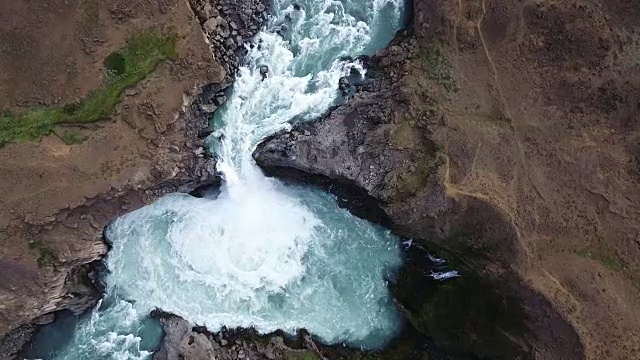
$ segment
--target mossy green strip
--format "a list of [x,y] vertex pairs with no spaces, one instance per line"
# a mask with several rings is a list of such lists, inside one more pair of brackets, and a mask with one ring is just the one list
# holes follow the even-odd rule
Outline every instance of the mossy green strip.
[[584,249],[578,252],[578,255],[599,262],[606,267],[611,270],[615,272],[621,272],[624,268],[624,266],[620,260],[611,252],[607,251],[603,251],[596,248],[590,249]]
[[107,68],[107,82],[102,88],[92,91],[80,103],[64,106],[45,106],[32,108],[27,110],[0,115],[0,147],[10,142],[16,142],[33,140],[49,134],[56,124],[69,123],[85,123],[94,122],[108,117],[117,103],[121,101],[121,96],[124,90],[142,80],[156,68],[158,64],[167,59],[172,59],[176,57],[176,35],[161,35],[150,31],[146,31],[128,39],[126,47],[111,55],[104,61]]
[[451,72],[451,66],[441,45],[432,45],[427,47],[418,49],[415,55],[419,60],[421,65],[426,72],[430,79],[437,81],[441,85],[449,92],[457,93],[459,90],[458,86]]
[[37,263],[39,267],[44,267],[53,265],[58,259],[54,251],[39,241],[29,242],[29,248],[37,253]]

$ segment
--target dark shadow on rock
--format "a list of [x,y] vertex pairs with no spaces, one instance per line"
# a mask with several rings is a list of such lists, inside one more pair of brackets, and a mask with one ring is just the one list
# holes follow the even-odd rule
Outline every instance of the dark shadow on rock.
[[363,189],[359,187],[352,181],[348,179],[332,179],[321,175],[311,174],[305,172],[297,169],[281,167],[261,167],[266,176],[276,177],[282,180],[286,183],[307,185],[314,186],[329,192],[336,196],[338,206],[348,210],[356,216],[375,223],[388,227],[390,223],[389,217],[379,205],[378,200],[371,196]]

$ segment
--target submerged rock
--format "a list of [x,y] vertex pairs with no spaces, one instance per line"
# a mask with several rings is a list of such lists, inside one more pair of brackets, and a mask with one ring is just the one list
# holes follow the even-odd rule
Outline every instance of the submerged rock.
[[260,75],[261,75],[264,80],[267,76],[269,72],[269,67],[266,65],[261,65],[259,68]]

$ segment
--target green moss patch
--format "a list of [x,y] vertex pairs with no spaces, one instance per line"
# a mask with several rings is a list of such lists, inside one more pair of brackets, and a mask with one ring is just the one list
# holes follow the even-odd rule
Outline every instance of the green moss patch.
[[85,137],[75,132],[71,131],[64,131],[60,137],[63,142],[67,145],[73,145],[82,143],[85,139]]
[[120,76],[126,73],[126,60],[123,54],[119,52],[114,52],[107,57],[104,62],[105,67],[111,76]]
[[600,262],[602,265],[615,272],[619,272],[623,270],[624,266],[619,258],[610,252],[599,249],[594,248],[590,249],[588,248],[582,250],[578,252],[578,255],[593,260]]
[[29,242],[29,249],[35,252],[37,257],[36,261],[39,267],[52,266],[58,259],[55,253],[52,249],[48,247],[40,241]]
[[441,45],[433,45],[416,50],[415,57],[418,61],[419,66],[424,70],[431,80],[434,80],[445,88],[449,92],[456,92],[460,91],[451,71],[451,66]]
[[124,90],[142,80],[158,66],[163,60],[176,58],[176,35],[161,35],[148,30],[129,39],[126,46],[118,52],[110,55],[105,61],[107,72],[106,84],[101,88],[91,92],[82,100],[78,103],[64,106],[44,106],[36,107],[26,110],[0,115],[0,147],[10,142],[16,142],[34,140],[50,133],[56,124],[73,123],[85,123],[94,122],[108,117],[117,103],[121,102],[121,96]]

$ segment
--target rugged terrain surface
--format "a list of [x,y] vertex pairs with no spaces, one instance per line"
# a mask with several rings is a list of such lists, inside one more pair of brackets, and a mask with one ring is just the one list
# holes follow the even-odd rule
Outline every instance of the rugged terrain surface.
[[[439,345],[459,352],[493,358],[514,358],[512,350],[535,359],[633,359],[640,353],[640,194],[638,190],[640,167],[638,120],[640,112],[640,7],[633,1],[560,0],[550,1],[478,0],[466,1],[415,1],[412,30],[398,36],[390,47],[365,61],[375,81],[356,85],[359,93],[315,123],[297,125],[292,132],[277,135],[261,144],[254,155],[259,165],[272,174],[297,178],[310,176],[360,188],[376,199],[393,230],[428,246],[445,248],[470,275],[442,287],[434,293],[422,292],[414,274],[396,294],[415,326],[430,334]],[[518,317],[525,320],[520,326],[509,320]]]
[[294,349],[286,345],[282,336],[269,336],[261,337],[250,331],[225,331],[214,334],[208,332],[202,328],[195,328],[186,321],[174,315],[162,313],[157,315],[166,333],[162,346],[154,355],[154,360],[204,359],[234,360],[238,359],[269,360],[281,359],[288,360],[303,359],[314,360],[323,358],[312,339],[306,334],[304,342],[306,348]]
[[[102,239],[103,228],[114,218],[141,206],[168,192],[179,191],[187,192],[216,182],[215,160],[204,151],[202,138],[209,134],[208,117],[225,99],[223,90],[230,85],[242,51],[242,42],[255,34],[266,17],[266,6],[262,1],[217,2],[147,1],[56,1],[2,2],[0,8],[0,112],[28,111],[38,106],[60,106],[75,103],[106,82],[105,59],[123,47],[129,38],[145,30],[176,35],[177,58],[163,62],[141,82],[125,90],[122,100],[107,119],[93,123],[58,125],[50,135],[37,141],[10,143],[0,148],[0,358],[11,358],[30,337],[38,325],[52,321],[54,312],[65,309],[80,313],[93,306],[101,295],[94,271],[108,250]],[[63,141],[65,133],[73,133],[73,141]]]

